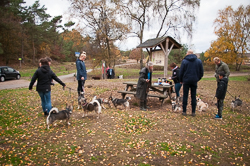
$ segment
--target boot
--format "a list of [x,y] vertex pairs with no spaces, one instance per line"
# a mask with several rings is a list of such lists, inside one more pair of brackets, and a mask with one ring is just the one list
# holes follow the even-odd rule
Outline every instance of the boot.
[[144,102],[142,102],[144,101],[140,102],[140,110],[147,111],[144,107]]
[[149,109],[150,107],[147,106],[147,100],[145,100],[144,103],[144,107],[145,109]]

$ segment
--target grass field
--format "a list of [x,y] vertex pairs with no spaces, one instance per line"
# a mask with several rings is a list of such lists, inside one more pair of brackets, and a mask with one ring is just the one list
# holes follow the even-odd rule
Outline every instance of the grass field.
[[[240,95],[244,103],[241,111],[238,107],[233,113],[230,108],[230,103],[233,98],[228,93],[226,97],[223,112],[223,120],[217,120],[213,119],[214,115],[216,111],[214,96],[216,85],[214,78],[202,79],[199,83],[197,93],[203,100],[209,104],[209,109],[205,112],[198,112],[196,117],[187,116],[183,117],[180,112],[172,112],[171,105],[169,99],[161,108],[159,100],[152,98],[148,99],[150,108],[148,111],[140,111],[138,107],[138,102],[133,96],[130,102],[131,110],[125,111],[122,107],[114,108],[110,108],[106,105],[107,109],[102,110],[101,118],[97,119],[96,113],[90,113],[88,117],[82,118],[83,111],[77,109],[77,94],[75,91],[63,90],[59,84],[52,87],[52,104],[60,109],[64,109],[66,102],[74,101],[74,110],[70,120],[71,125],[67,126],[65,121],[57,121],[55,126],[51,126],[49,130],[46,129],[45,118],[43,115],[39,97],[37,92],[24,89],[0,90],[0,165],[119,165],[137,165],[141,166],[180,165],[250,165],[250,112],[249,108],[250,98],[249,90],[250,86],[249,82],[243,77],[231,77],[229,83],[228,91],[234,95]],[[116,91],[124,89],[123,82],[131,79],[123,80],[113,79],[115,80],[88,80],[85,87],[86,95],[89,102],[95,94],[99,97],[107,98],[112,92],[112,96],[121,97]],[[66,85],[75,90],[78,83],[74,82]],[[188,114],[190,114],[190,105],[188,108]],[[138,70],[133,72],[138,74]]]

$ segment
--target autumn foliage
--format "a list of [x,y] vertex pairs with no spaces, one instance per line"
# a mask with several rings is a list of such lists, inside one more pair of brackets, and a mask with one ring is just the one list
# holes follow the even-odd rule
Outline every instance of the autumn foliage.
[[131,59],[136,59],[137,60],[137,64],[138,62],[141,58],[141,56],[142,52],[140,48],[136,48],[134,49],[130,52],[129,57]]
[[205,54],[205,57],[209,59],[205,63],[212,63],[214,57],[219,57],[225,62],[229,64],[236,64],[236,70],[239,71],[244,59],[246,60],[245,53],[250,50],[249,42],[250,36],[250,5],[245,7],[239,6],[237,10],[233,10],[232,6],[229,6],[223,10],[220,10],[219,13],[218,18],[216,18],[214,22],[215,26],[215,30],[214,33],[218,36],[217,40],[212,42],[210,47]]

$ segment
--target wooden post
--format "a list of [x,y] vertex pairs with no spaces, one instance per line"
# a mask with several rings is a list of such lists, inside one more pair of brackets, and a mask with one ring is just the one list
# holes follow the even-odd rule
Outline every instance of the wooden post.
[[167,73],[168,69],[167,71],[168,67],[168,48],[169,40],[167,37],[166,42],[165,50],[164,54],[165,52],[164,63],[164,78],[167,78]]

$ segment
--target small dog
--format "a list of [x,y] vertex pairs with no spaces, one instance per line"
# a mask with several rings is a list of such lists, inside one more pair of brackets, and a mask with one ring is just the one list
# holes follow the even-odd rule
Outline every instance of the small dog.
[[103,98],[99,98],[97,99],[95,95],[93,99],[93,100],[97,100],[103,109],[107,109],[104,107],[104,104],[108,104],[110,108],[109,100],[108,102],[108,100]]
[[102,114],[101,108],[103,107],[101,107],[99,102],[94,97],[93,100],[89,103],[88,103],[86,98],[81,98],[80,101],[82,108],[84,111],[82,118],[83,117],[87,116],[87,113],[90,112],[94,111],[95,109],[95,111],[98,115],[97,119],[98,118],[99,120],[100,116],[101,112]]
[[82,92],[81,92],[79,97],[78,95],[78,108],[79,110],[81,106],[81,102],[84,98],[84,92]]
[[176,112],[177,111],[181,111],[181,108],[179,102],[174,101],[176,100],[171,100],[172,107],[172,111]]
[[231,108],[233,112],[234,110],[237,106],[240,106],[241,107],[240,110],[242,110],[242,101],[240,98],[240,94],[237,99],[235,95],[235,100],[232,100],[231,104]]
[[119,79],[123,79],[123,75],[119,75],[118,78]]
[[68,106],[66,103],[66,109],[61,111],[57,110],[59,109],[55,107],[51,109],[48,116],[46,121],[47,127],[49,130],[49,126],[51,123],[52,125],[54,121],[59,120],[66,120],[67,124],[70,125],[69,121],[70,117],[70,114],[72,114],[73,108],[73,104]]
[[112,95],[109,97],[109,100],[111,100],[116,109],[118,105],[123,105],[126,109],[126,110],[130,108],[128,100],[132,100],[131,99],[130,97],[126,97],[126,99],[121,99],[113,98]]
[[203,102],[199,97],[196,97],[197,104],[198,110],[199,111],[206,111],[207,107],[208,109],[208,104]]

